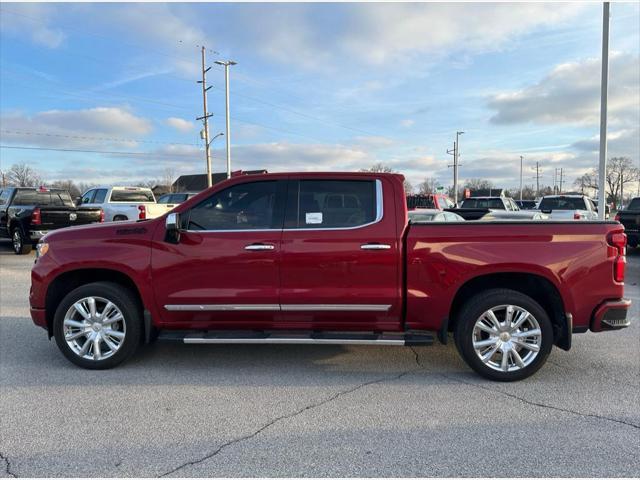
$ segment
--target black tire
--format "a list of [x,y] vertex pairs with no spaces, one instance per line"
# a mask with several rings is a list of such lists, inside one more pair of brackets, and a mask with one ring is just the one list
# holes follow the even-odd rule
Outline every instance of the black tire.
[[[96,282],[79,287],[67,294],[57,308],[55,313],[53,325],[53,333],[58,347],[68,360],[80,367],[88,369],[108,369],[116,366],[132,356],[140,343],[143,331],[141,309],[137,300],[130,290],[118,284],[109,282]],[[82,357],[69,346],[64,336],[64,319],[67,312],[77,301],[87,297],[100,297],[113,303],[121,311],[126,333],[120,347],[109,357],[99,360],[87,359]]]
[[126,221],[129,219],[126,216],[122,215],[117,215],[113,217],[113,221]]
[[[470,368],[482,376],[490,380],[507,382],[520,380],[531,376],[544,365],[553,346],[553,328],[547,312],[534,300],[530,297],[517,291],[506,289],[490,289],[475,295],[464,304],[456,316],[454,336],[456,346],[461,356]],[[538,323],[541,333],[541,342],[538,352],[526,366],[520,368],[513,364],[514,371],[502,371],[496,370],[481,360],[473,345],[474,339],[474,327],[477,321],[484,313],[493,308],[506,305],[512,305],[523,309],[530,313]],[[507,362],[512,358],[507,353]],[[520,349],[519,353],[530,351]],[[501,358],[502,354],[498,349],[497,353]]]
[[30,253],[33,247],[31,241],[26,239],[24,232],[20,226],[15,226],[11,233],[12,243],[13,249],[15,254],[19,255],[26,254]]

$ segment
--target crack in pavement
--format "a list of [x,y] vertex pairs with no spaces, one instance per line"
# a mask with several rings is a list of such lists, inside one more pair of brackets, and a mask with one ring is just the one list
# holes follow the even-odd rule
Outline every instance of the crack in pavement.
[[640,425],[630,422],[595,414],[584,413],[572,410],[536,402],[527,399],[507,392],[466,381],[456,378],[451,377],[445,374],[439,373],[439,375],[451,380],[478,388],[488,391],[506,396],[520,401],[531,406],[535,406],[572,414],[579,416],[595,418],[629,426],[636,429],[640,429]]
[[158,476],[157,478],[162,478],[172,474],[183,468],[199,464],[216,456],[228,447],[251,439],[255,437],[272,426],[282,421],[290,419],[300,415],[308,411],[322,406],[332,402],[343,396],[347,395],[368,386],[389,381],[397,380],[409,374],[422,369],[417,353],[412,347],[409,348],[414,352],[416,364],[420,367],[419,368],[408,370],[393,376],[380,378],[362,383],[349,389],[340,391],[325,399],[302,408],[296,411],[276,418],[249,434],[231,440],[219,446],[217,449],[201,458],[186,462],[173,469]]
[[16,474],[11,471],[11,464],[8,457],[1,452],[0,453],[0,459],[4,461],[5,465],[5,473],[11,477],[14,478],[18,478]]

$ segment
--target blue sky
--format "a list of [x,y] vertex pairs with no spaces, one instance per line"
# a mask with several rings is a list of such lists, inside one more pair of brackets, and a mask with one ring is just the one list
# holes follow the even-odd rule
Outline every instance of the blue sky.
[[[207,45],[209,61],[231,58],[239,63],[231,69],[232,149],[233,169],[265,168],[271,171],[314,170],[356,170],[381,162],[403,173],[414,185],[426,177],[436,177],[444,186],[451,183],[450,157],[445,151],[452,146],[456,130],[463,130],[460,178],[487,178],[508,188],[519,183],[519,154],[525,157],[525,183],[533,184],[531,167],[539,160],[545,184],[551,184],[555,167],[563,167],[569,180],[597,165],[597,151],[602,7],[600,3],[436,4],[2,4],[0,8],[0,144],[10,146],[130,153],[63,152],[46,150],[0,149],[2,169],[26,160],[48,179],[126,183],[161,177],[166,168],[178,174],[203,172],[204,156],[197,117],[203,113],[198,83],[200,45]],[[640,11],[638,3],[613,3],[611,23],[610,112],[610,153],[640,159]],[[211,134],[224,131],[224,81],[222,67],[211,65],[209,109],[213,114]],[[224,138],[218,138],[213,153],[214,171],[224,170]]]

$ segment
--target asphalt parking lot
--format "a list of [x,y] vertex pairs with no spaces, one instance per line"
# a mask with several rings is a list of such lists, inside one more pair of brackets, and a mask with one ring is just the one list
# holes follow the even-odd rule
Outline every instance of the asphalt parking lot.
[[536,376],[516,384],[497,384],[480,379],[463,364],[452,345],[424,347],[254,346],[194,346],[159,343],[144,347],[131,361],[111,371],[84,371],[67,362],[43,331],[32,324],[28,308],[29,272],[34,256],[14,256],[7,241],[0,245],[0,476],[114,476],[499,476],[636,476],[640,470],[640,325],[640,249],[629,253],[626,295],[634,300],[632,327],[618,332],[576,335],[570,353],[555,348],[548,363]]

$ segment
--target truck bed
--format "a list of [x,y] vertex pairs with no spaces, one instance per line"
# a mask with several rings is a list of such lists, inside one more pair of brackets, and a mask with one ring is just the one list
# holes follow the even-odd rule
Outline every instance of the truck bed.
[[[605,248],[607,236],[615,231],[622,231],[619,223],[610,221],[504,222],[483,222],[410,224],[406,241],[407,263],[407,325],[412,328],[437,329],[449,314],[449,306],[465,299],[455,297],[465,284],[479,277],[533,274],[542,278],[557,290],[564,299],[564,311],[572,314],[574,329],[587,329],[594,310],[604,298],[623,297],[624,283],[615,284],[612,279],[613,259]],[[487,283],[493,277],[484,277]]]

